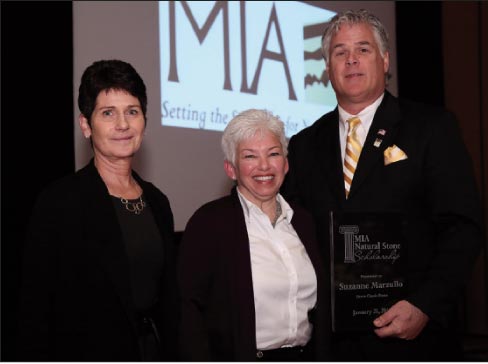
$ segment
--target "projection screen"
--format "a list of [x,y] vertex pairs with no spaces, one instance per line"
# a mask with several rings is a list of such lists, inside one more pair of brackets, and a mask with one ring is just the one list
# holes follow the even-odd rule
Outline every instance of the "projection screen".
[[[122,59],[132,64],[144,79],[148,94],[147,129],[142,148],[135,157],[134,169],[144,178],[152,182],[169,197],[175,218],[175,230],[183,231],[188,220],[195,210],[204,203],[229,193],[232,184],[223,171],[223,157],[220,147],[221,132],[236,113],[248,108],[263,108],[271,111],[284,121],[288,138],[336,106],[335,97],[325,71],[325,65],[320,52],[320,39],[324,25],[336,12],[348,8],[366,8],[378,15],[388,29],[390,36],[390,69],[391,77],[388,88],[393,94],[397,95],[394,2],[347,1],[248,1],[180,1],[176,2],[132,1],[75,1],[73,5],[74,43],[74,104],[77,111],[78,86],[83,70],[97,59]],[[78,125],[78,113],[74,113],[76,170],[85,165],[92,156],[90,143],[81,136]]]

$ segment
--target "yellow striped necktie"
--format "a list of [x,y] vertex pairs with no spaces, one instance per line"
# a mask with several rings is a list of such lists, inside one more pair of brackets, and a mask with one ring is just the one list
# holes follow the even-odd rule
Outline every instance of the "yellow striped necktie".
[[346,149],[345,154],[343,171],[345,187],[346,200],[348,197],[353,178],[357,165],[358,160],[362,149],[361,143],[356,132],[359,125],[360,125],[361,121],[358,117],[353,117],[347,120],[347,122],[349,125],[346,144]]

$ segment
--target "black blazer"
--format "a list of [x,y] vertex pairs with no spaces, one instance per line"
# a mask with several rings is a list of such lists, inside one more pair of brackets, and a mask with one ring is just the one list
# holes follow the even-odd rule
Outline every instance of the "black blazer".
[[[256,342],[254,300],[249,244],[244,215],[235,188],[231,195],[208,203],[198,209],[188,222],[180,247],[179,268],[179,280],[182,303],[182,312],[180,332],[180,341],[181,359],[191,361],[256,361]],[[326,315],[328,302],[325,298],[322,282],[325,277],[317,248],[313,220],[304,210],[292,204],[294,212],[292,224],[304,245],[316,271],[318,283],[318,301],[313,320],[314,330],[311,344],[316,359],[326,360],[329,348],[326,344],[327,330],[323,329],[328,319]]]
[[[289,145],[289,160],[290,168],[281,192],[289,199],[297,201],[313,214],[316,220],[321,250],[325,261],[329,263],[329,229],[327,221],[329,211],[397,211],[405,213],[409,220],[407,241],[408,249],[408,300],[431,318],[428,326],[416,340],[408,341],[392,339],[384,340],[378,339],[373,332],[369,335],[355,337],[351,334],[345,340],[353,343],[341,350],[342,337],[334,346],[339,354],[335,360],[444,360],[457,360],[452,357],[441,355],[454,347],[453,324],[456,314],[456,302],[461,293],[479,249],[482,235],[479,200],[471,162],[462,140],[454,116],[444,110],[398,99],[387,92],[376,113],[362,150],[348,199],[345,198],[339,135],[339,117],[337,108],[291,138]],[[385,165],[383,151],[394,144],[407,153],[408,159]],[[374,146],[376,138],[383,139],[379,147]],[[382,129],[387,133],[383,136],[378,132]]]
[[[92,161],[78,172],[54,183],[41,194],[34,209],[28,234],[23,262],[23,278],[21,294],[18,359],[24,361],[138,361],[140,357],[136,336],[135,317],[130,290],[129,263],[115,209],[107,189]],[[155,186],[142,180],[137,174],[132,173],[144,191],[145,197],[153,212],[156,224],[163,240],[164,264],[161,268],[161,281],[159,303],[155,311],[155,319],[162,335],[163,351],[169,360],[174,360],[177,307],[174,243],[173,217],[168,200]]]

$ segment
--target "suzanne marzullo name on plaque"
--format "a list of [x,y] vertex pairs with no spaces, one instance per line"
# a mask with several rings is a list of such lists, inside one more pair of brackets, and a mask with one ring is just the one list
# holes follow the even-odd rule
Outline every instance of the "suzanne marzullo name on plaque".
[[334,332],[371,330],[373,326],[372,322],[378,316],[387,311],[392,304],[404,298],[406,293],[406,278],[405,274],[406,256],[406,247],[405,238],[406,222],[402,214],[394,212],[358,212],[338,213],[330,212],[331,254],[331,270],[332,328]]

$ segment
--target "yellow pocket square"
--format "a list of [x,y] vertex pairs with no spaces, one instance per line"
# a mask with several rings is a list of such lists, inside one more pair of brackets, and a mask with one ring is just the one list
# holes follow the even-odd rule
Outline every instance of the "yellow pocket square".
[[385,149],[384,154],[384,164],[385,166],[408,158],[406,154],[398,147],[395,145],[393,145]]

